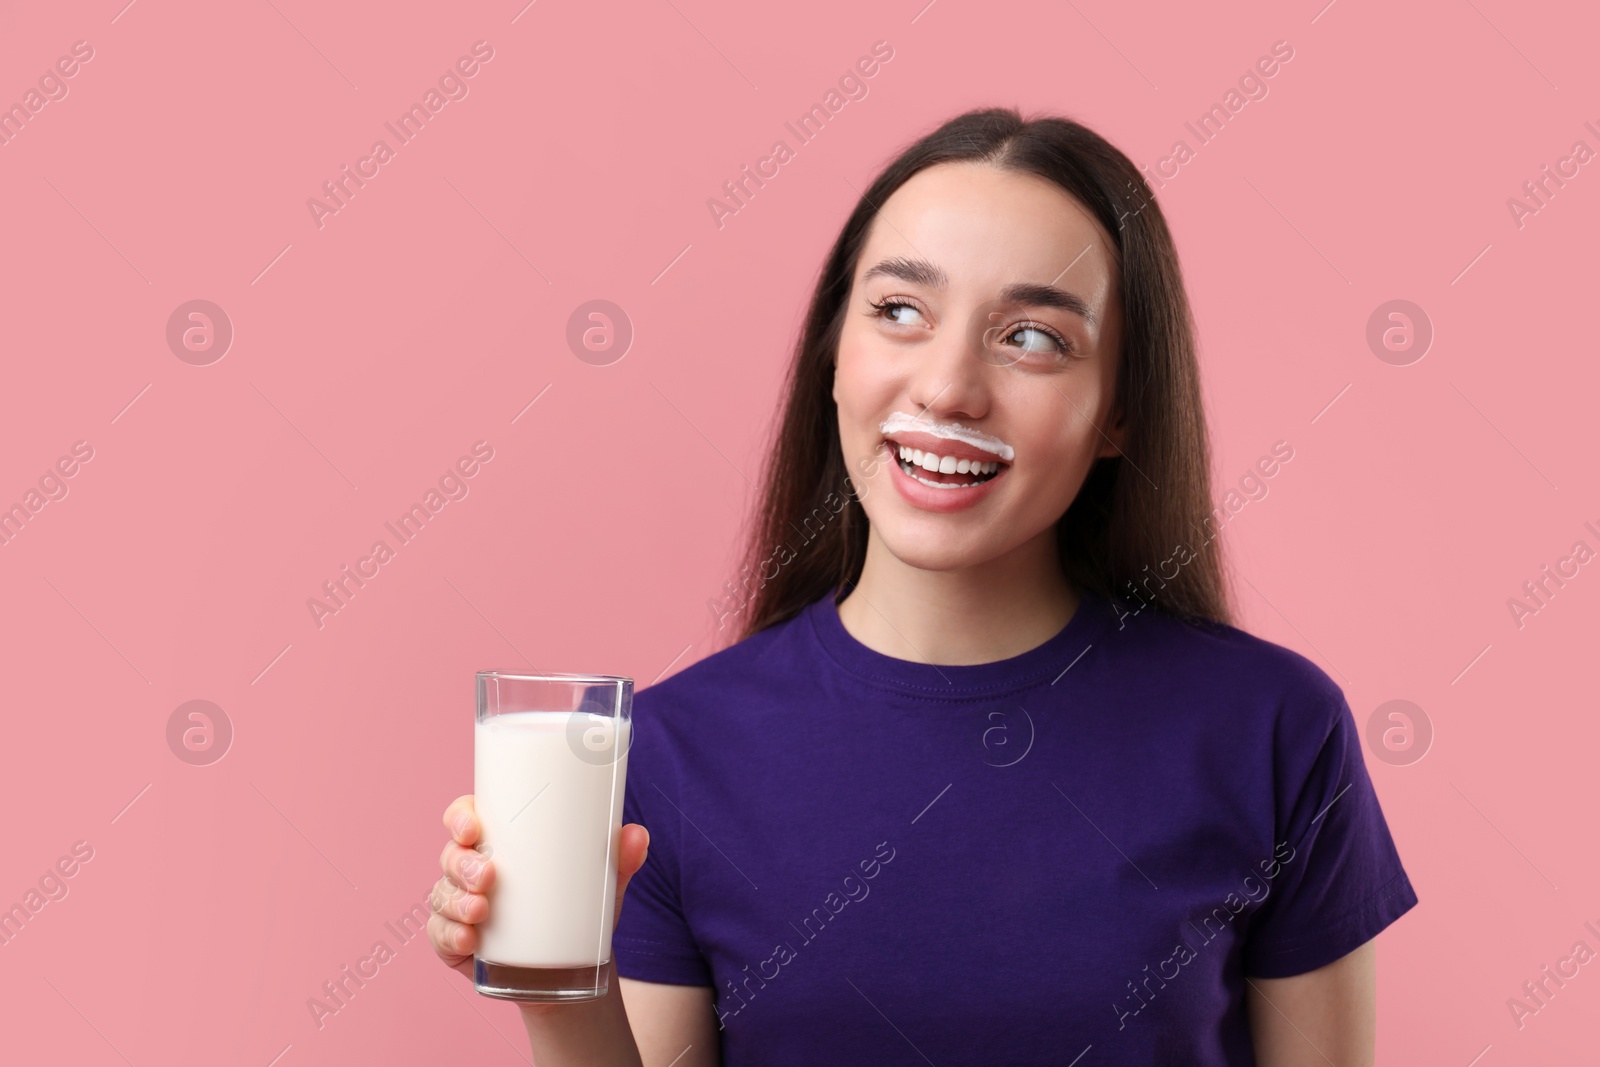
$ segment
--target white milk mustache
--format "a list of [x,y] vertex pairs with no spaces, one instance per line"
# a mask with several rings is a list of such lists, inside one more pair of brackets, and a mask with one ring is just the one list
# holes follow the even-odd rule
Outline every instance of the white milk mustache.
[[584,967],[604,964],[610,960],[620,826],[631,721],[605,717],[587,718],[582,728],[593,751],[622,753],[614,761],[594,763],[581,758],[569,744],[570,712],[530,711],[493,715],[475,725],[475,805],[496,877],[488,892],[490,917],[479,925],[479,959],[519,967]]

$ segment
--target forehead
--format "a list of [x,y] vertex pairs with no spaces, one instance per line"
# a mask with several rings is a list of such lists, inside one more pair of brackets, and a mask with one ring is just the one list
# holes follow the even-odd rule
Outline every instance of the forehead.
[[1046,179],[981,163],[939,164],[916,173],[887,199],[873,219],[857,267],[857,275],[887,256],[923,258],[940,267],[956,287],[994,288],[1021,279],[1047,283],[1059,277],[1104,284],[1111,278],[1116,248],[1109,235],[1076,198]]

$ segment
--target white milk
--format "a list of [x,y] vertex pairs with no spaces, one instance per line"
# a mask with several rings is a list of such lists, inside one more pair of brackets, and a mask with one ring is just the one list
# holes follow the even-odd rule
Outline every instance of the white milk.
[[597,762],[583,760],[569,744],[570,712],[530,711],[495,715],[475,724],[475,804],[484,832],[478,848],[489,849],[496,876],[489,890],[490,915],[479,927],[478,959],[500,964],[529,967],[588,967],[610,960],[622,806],[631,723],[606,717],[584,717],[575,731],[580,748],[586,740]]

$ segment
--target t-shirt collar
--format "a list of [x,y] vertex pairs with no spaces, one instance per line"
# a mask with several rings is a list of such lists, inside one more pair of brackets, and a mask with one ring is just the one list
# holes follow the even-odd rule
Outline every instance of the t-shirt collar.
[[1107,599],[1091,590],[1080,589],[1078,607],[1063,629],[1039,646],[1008,658],[981,664],[941,665],[896,658],[867,647],[848,632],[841,621],[832,591],[807,607],[804,612],[817,641],[828,656],[846,672],[883,687],[931,698],[966,698],[1004,693],[1043,684],[1054,684],[1076,664],[1106,630],[1114,615]]

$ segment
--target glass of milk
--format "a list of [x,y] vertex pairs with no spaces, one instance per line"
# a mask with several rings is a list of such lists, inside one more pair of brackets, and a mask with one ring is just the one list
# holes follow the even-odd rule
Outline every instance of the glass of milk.
[[596,999],[607,994],[627,753],[631,742],[632,678],[615,676],[482,671],[476,674],[475,755],[475,805],[483,831],[478,847],[492,862],[496,874],[488,891],[489,915],[480,925],[474,972],[476,991],[489,996],[522,1001],[564,1002]]

